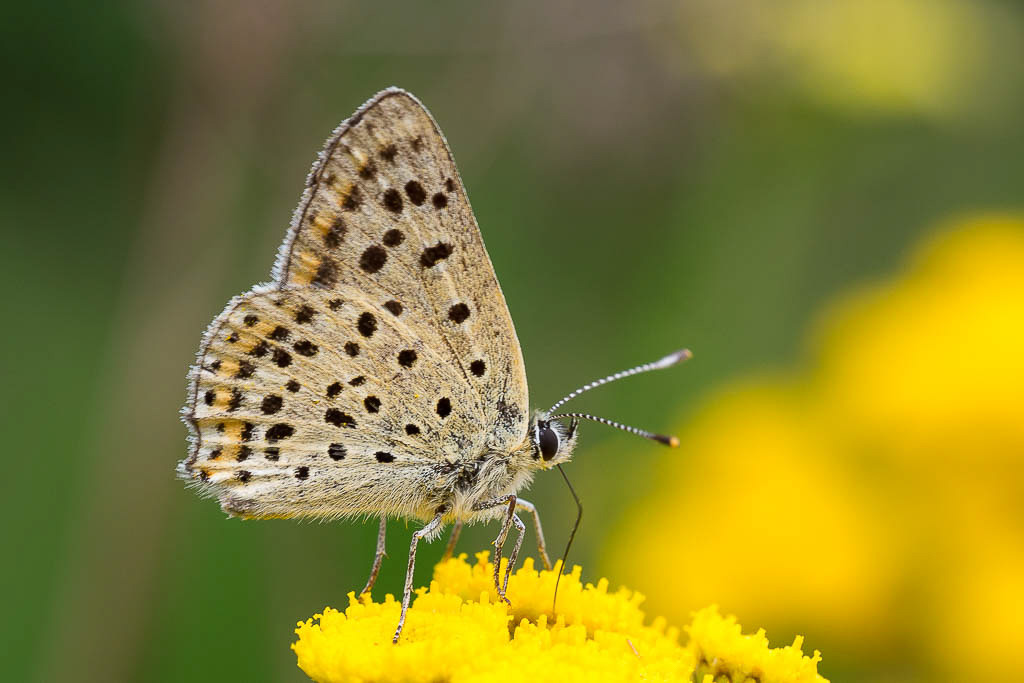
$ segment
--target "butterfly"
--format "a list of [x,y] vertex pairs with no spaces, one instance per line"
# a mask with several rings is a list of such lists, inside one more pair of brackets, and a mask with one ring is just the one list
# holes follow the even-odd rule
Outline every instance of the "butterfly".
[[551,568],[537,509],[517,495],[537,473],[568,461],[576,444],[578,419],[594,419],[673,446],[676,440],[585,414],[553,412],[577,394],[621,377],[671,366],[689,357],[686,350],[583,386],[548,410],[530,413],[525,368],[516,332],[448,145],[433,118],[415,96],[394,87],[377,94],[334,131],[310,172],[304,192],[274,265],[272,280],[232,299],[207,329],[191,372],[183,419],[190,432],[188,457],[178,464],[177,473],[206,496],[215,497],[228,514],[243,518],[297,518],[380,517],[378,544],[366,592],[373,586],[384,554],[386,519],[398,517],[426,522],[412,536],[400,620],[393,639],[398,643],[410,600],[417,542],[435,538],[446,524],[454,524],[446,554],[450,554],[463,524],[498,518],[503,521],[495,545],[497,561],[512,527],[518,531],[502,583],[496,560],[493,581],[502,600],[526,530],[519,511],[532,515],[541,561]]

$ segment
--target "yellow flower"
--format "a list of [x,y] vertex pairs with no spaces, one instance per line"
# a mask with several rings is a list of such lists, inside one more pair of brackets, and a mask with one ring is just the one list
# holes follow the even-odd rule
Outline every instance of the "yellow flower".
[[752,635],[742,635],[740,626],[734,617],[722,618],[716,605],[695,612],[691,625],[686,629],[691,639],[688,649],[693,653],[697,663],[694,680],[719,681],[721,676],[734,683],[788,681],[804,683],[818,683],[826,680],[817,674],[817,664],[821,658],[817,650],[811,658],[804,657],[801,649],[803,638],[798,635],[790,647],[770,649],[763,629]]
[[640,587],[670,618],[681,619],[698,607],[715,602],[755,623],[787,626],[787,614],[840,632],[858,648],[873,647],[876,638],[885,639],[877,624],[886,620],[891,590],[898,579],[901,554],[869,487],[853,478],[832,437],[811,414],[804,385],[780,378],[761,378],[720,391],[681,433],[680,455],[663,458],[659,474],[650,478],[661,483],[631,511],[620,534],[608,545],[612,553],[609,571]]
[[822,351],[817,384],[836,426],[854,425],[855,430],[885,436],[879,446],[895,458],[925,459],[958,468],[1020,463],[1024,447],[1024,278],[1024,220],[992,214],[941,229],[939,238],[924,246],[916,256],[910,273],[898,284],[867,289],[841,301],[826,318],[820,335]]
[[803,658],[798,645],[771,651],[762,633],[742,637],[734,618],[723,619],[714,608],[698,613],[689,629],[692,641],[686,648],[677,642],[678,632],[659,618],[647,625],[639,605],[644,597],[623,588],[611,593],[604,578],[595,585],[581,583],[579,566],[561,580],[557,617],[551,611],[556,572],[534,570],[531,558],[510,579],[508,592],[514,606],[494,601],[491,565],[486,552],[478,554],[475,566],[467,563],[464,556],[437,565],[429,589],[419,589],[399,645],[390,643],[401,607],[389,594],[381,604],[349,594],[350,605],[344,613],[330,608],[297,626],[298,641],[293,645],[301,669],[317,682],[370,681],[471,683],[514,680],[571,682],[630,681],[691,681],[698,661],[719,667],[709,672],[761,672],[761,682],[825,681],[815,673],[819,656]]
[[865,675],[896,666],[918,678],[997,679],[1024,668],[1024,649],[1012,645],[1021,632],[1019,605],[1024,604],[1024,312],[1024,218],[988,214],[945,226],[918,251],[904,275],[851,294],[830,307],[815,335],[817,352],[805,370],[746,380],[713,396],[681,431],[683,457],[663,457],[658,485],[629,516],[613,549],[610,569],[648,594],[673,619],[713,600],[748,619],[777,629],[799,624],[836,657],[858,664]]

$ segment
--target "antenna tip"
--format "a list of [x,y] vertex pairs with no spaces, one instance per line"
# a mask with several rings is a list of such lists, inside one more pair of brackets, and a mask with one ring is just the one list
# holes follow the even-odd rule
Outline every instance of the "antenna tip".
[[655,366],[659,368],[666,368],[693,358],[693,353],[688,349],[682,349],[664,357],[655,363]]
[[653,439],[658,442],[673,448],[679,447],[680,443],[678,438],[674,436],[657,435],[653,435]]

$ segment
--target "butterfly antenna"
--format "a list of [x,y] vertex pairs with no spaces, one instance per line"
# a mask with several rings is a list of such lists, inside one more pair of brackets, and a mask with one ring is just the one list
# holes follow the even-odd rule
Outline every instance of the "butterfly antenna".
[[563,469],[560,463],[557,467],[562,476],[574,499],[577,506],[577,516],[562,557],[558,575],[556,581],[552,606],[552,612],[555,613],[556,609],[559,583],[567,561],[569,551],[581,522],[583,513],[583,508],[580,500]]
[[658,434],[600,417],[584,413],[563,413],[549,416],[550,420],[565,418],[586,419],[610,426],[653,441],[672,447],[678,447],[680,442],[676,436]]
[[[693,354],[689,349],[681,349],[656,361],[637,366],[605,377],[582,386],[564,397],[553,405],[547,412],[551,413],[570,400],[585,392],[597,387],[620,379],[654,370],[658,370],[668,368],[691,358]],[[634,430],[610,423],[604,422],[638,434],[640,430]],[[581,416],[590,419],[595,419],[588,416]]]

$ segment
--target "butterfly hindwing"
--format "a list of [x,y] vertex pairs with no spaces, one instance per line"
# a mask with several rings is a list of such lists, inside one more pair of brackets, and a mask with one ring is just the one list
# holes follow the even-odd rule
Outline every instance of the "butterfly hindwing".
[[460,376],[385,308],[371,304],[360,291],[342,287],[335,291],[281,289],[257,290],[236,299],[211,327],[196,378],[192,419],[198,434],[192,466],[203,482],[215,487],[230,512],[251,516],[334,515],[385,509],[406,515],[429,503],[429,481],[405,487],[416,468],[428,472],[440,459],[456,457],[444,436],[451,428],[460,433],[480,432],[478,423],[468,421],[466,414],[437,412],[437,401],[446,397],[452,404],[467,400]]
[[181,472],[198,480],[231,513],[247,516],[332,516],[372,512],[414,516],[429,515],[443,493],[440,474],[456,463],[510,450],[525,439],[527,410],[525,370],[514,328],[447,145],[429,114],[415,98],[399,90],[381,92],[335,133],[311,173],[308,186],[275,266],[276,281],[233,300],[208,330],[193,377],[186,419],[193,431],[193,449]]

